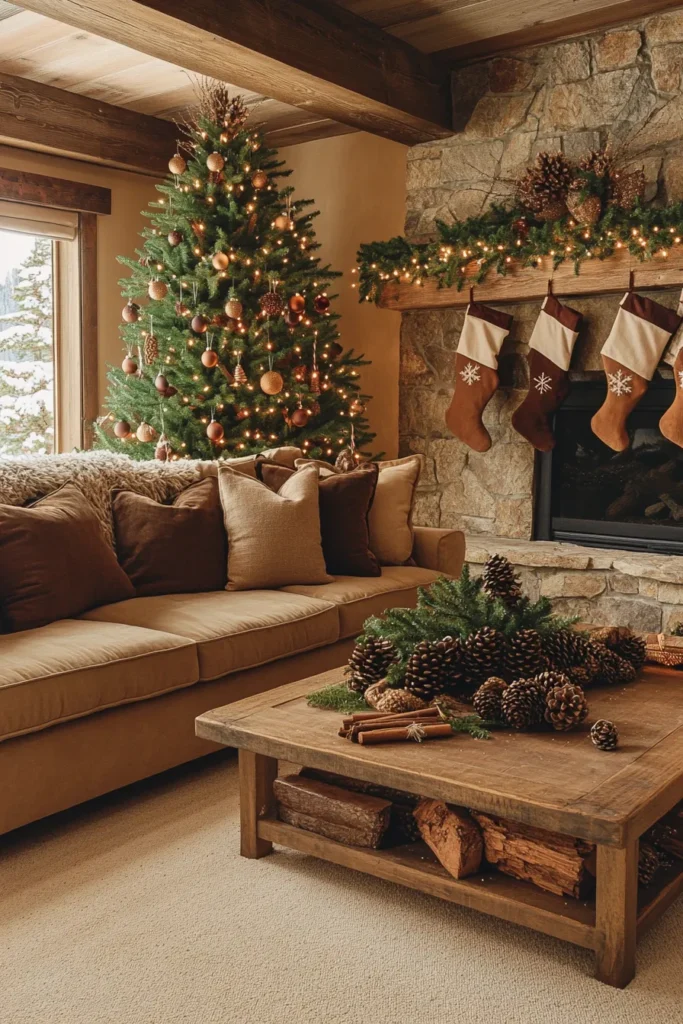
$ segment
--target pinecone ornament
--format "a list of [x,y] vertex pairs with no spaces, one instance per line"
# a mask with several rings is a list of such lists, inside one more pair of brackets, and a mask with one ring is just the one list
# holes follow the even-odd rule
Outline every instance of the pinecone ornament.
[[555,687],[547,693],[546,698],[545,720],[557,731],[567,731],[576,727],[584,720],[588,713],[588,707],[583,690],[579,687],[568,683],[564,685]]
[[639,884],[645,887],[649,886],[653,881],[655,876],[662,866],[662,861],[661,856],[658,852],[651,844],[641,841],[639,845],[638,876]]
[[502,720],[503,716],[502,707],[502,696],[508,684],[502,678],[493,676],[488,679],[479,688],[473,696],[473,708],[481,718],[488,720]]
[[389,714],[411,712],[421,710],[427,707],[427,703],[416,695],[405,689],[399,688],[388,688],[375,704],[376,710]]
[[580,181],[575,181],[567,194],[566,204],[571,214],[578,223],[584,226],[591,226],[597,223],[600,218],[602,210],[602,201],[598,195],[586,195],[584,189],[584,183]]
[[615,749],[618,743],[618,731],[613,722],[604,719],[600,719],[593,724],[590,731],[590,738],[593,744],[599,749],[605,751],[610,751]]
[[522,629],[508,639],[505,655],[505,672],[511,679],[530,678],[545,668],[547,661],[544,655],[541,638],[536,630]]
[[530,680],[541,689],[546,694],[550,692],[554,688],[567,685],[571,683],[570,679],[566,674],[556,671],[550,670],[539,673]]
[[497,673],[501,670],[505,649],[505,641],[502,634],[489,626],[485,626],[469,636],[462,645],[462,669],[465,684],[471,686],[478,686],[484,681]]
[[504,720],[512,727],[518,729],[530,728],[539,724],[543,721],[545,702],[545,695],[541,689],[529,679],[518,679],[507,686],[502,695],[501,702],[502,711]]
[[632,208],[636,202],[644,198],[646,183],[645,175],[643,169],[639,169],[630,173],[614,172],[611,177],[610,188],[610,204],[627,210]]
[[395,648],[389,640],[370,636],[355,645],[346,669],[347,683],[350,689],[362,693],[372,684],[377,682],[385,676],[391,663],[395,660],[396,654]]
[[148,333],[145,338],[143,352],[145,365],[151,365],[159,359],[159,350],[158,341],[155,335],[151,333]]
[[460,659],[460,642],[452,637],[446,637],[439,641],[422,641],[416,645],[406,665],[404,685],[407,690],[424,700],[428,701],[442,693],[452,684]]
[[519,576],[515,574],[513,567],[509,560],[502,555],[494,554],[487,560],[483,573],[483,583],[484,589],[489,596],[501,599],[507,607],[512,607],[518,603],[522,595],[522,591]]
[[518,185],[519,198],[523,206],[532,211],[539,219],[550,220],[561,219],[567,212],[566,199],[573,177],[571,168],[562,154],[543,152],[537,155],[534,167],[528,168],[526,174],[520,181]]

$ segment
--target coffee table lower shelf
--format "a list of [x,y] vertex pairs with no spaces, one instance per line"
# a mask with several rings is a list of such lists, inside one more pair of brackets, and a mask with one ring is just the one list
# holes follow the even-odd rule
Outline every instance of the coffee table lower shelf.
[[[589,949],[599,950],[602,936],[596,925],[596,906],[594,900],[579,900],[546,892],[527,882],[519,881],[492,869],[457,881],[441,866],[425,844],[420,843],[380,850],[369,850],[345,845],[280,821],[269,815],[258,819],[257,832],[260,839],[273,843],[378,877],[535,930]],[[683,891],[683,871],[676,868],[664,875],[659,885],[640,891],[636,932],[639,938]]]

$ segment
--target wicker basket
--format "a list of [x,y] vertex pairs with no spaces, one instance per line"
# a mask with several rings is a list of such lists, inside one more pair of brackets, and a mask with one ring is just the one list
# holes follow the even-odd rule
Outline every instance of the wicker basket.
[[646,660],[669,667],[676,667],[683,666],[683,638],[670,636],[663,634],[648,634],[646,638]]

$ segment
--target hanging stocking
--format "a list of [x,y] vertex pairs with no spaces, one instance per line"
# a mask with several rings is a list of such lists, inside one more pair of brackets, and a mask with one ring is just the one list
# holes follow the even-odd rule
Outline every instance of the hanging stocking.
[[[678,328],[664,357],[664,361],[672,365],[675,387],[675,395],[673,403],[661,419],[659,424],[661,433],[669,440],[683,448],[683,325]],[[677,311],[679,317],[683,318],[683,292],[682,290]]]
[[594,434],[615,451],[625,450],[630,444],[626,428],[627,418],[647,390],[666,345],[681,323],[681,317],[671,310],[650,299],[640,296],[629,290],[622,301],[610,334],[601,351],[607,379],[607,396],[602,406],[592,419],[591,424]]
[[455,369],[456,385],[452,402],[446,414],[446,423],[455,436],[476,451],[485,452],[491,447],[491,439],[482,422],[482,413],[498,386],[499,380],[497,372],[498,355],[503,342],[509,332],[513,317],[473,301],[470,291],[470,299],[456,353]]
[[553,295],[549,284],[549,293],[544,302],[529,342],[529,388],[527,396],[512,417],[513,427],[539,451],[549,451],[554,447],[555,441],[551,427],[552,416],[569,393],[568,371],[574,345],[577,338],[582,314],[560,303]]

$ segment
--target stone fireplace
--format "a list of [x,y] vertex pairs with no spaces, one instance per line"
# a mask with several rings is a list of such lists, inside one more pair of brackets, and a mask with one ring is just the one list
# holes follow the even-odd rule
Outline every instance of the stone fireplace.
[[[417,522],[463,529],[468,537],[468,561],[477,572],[490,552],[506,553],[519,568],[530,596],[549,596],[559,609],[594,622],[617,622],[649,630],[669,629],[683,619],[683,556],[668,553],[666,530],[678,529],[668,510],[644,515],[678,479],[676,466],[655,499],[626,519],[650,519],[662,543],[632,544],[636,528],[600,540],[600,546],[570,543],[565,531],[554,529],[555,540],[538,540],[539,488],[543,497],[544,466],[541,458],[511,426],[511,416],[527,391],[526,347],[541,303],[525,302],[498,306],[515,317],[499,361],[501,385],[483,416],[494,443],[489,452],[476,454],[451,436],[443,419],[453,391],[454,354],[465,313],[461,310],[412,311],[402,314],[400,428],[402,454],[422,452],[427,463],[418,498]],[[649,199],[683,199],[683,11],[673,11],[626,25],[618,29],[526,50],[457,68],[454,74],[455,105],[460,115],[459,133],[449,140],[413,147],[408,156],[407,235],[417,241],[433,237],[436,219],[450,220],[474,215],[512,194],[514,180],[541,150],[562,151],[573,159],[610,142],[622,164],[645,169]],[[611,326],[621,295],[574,297],[568,303],[584,314],[584,326],[574,353],[570,375],[578,390],[585,384],[605,389],[599,352]],[[651,389],[653,397],[673,390],[670,370],[662,364]],[[673,308],[678,302],[679,288],[644,293]],[[647,404],[636,413],[647,418]]]

